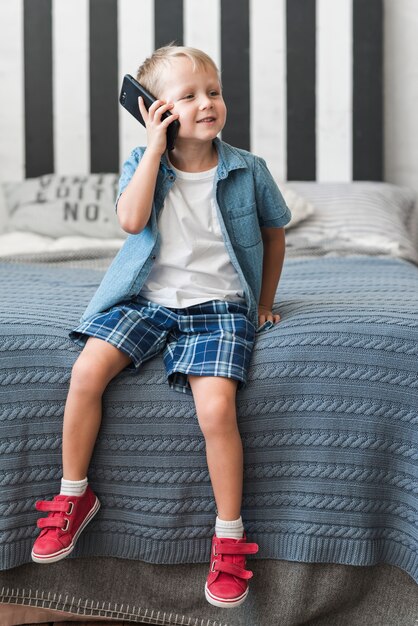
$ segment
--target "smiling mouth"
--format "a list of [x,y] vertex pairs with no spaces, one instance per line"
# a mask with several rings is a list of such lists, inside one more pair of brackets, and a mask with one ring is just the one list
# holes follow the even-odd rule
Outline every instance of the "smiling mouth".
[[196,123],[208,123],[213,122],[217,119],[213,117],[207,117],[197,121],[199,122]]

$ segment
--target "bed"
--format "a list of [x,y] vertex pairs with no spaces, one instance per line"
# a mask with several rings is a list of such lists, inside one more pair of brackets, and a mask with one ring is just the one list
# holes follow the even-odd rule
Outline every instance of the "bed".
[[80,350],[68,339],[68,330],[75,325],[123,239],[113,214],[114,175],[91,176],[87,179],[43,177],[4,187],[3,232],[0,236],[1,331],[0,336],[0,486],[0,623],[5,626],[92,617],[165,625],[185,624],[229,626],[376,624],[413,624],[417,618],[418,588],[418,451],[418,257],[415,198],[411,190],[386,183],[330,183],[288,182],[282,187],[295,216],[287,231],[287,255],[275,305],[282,317],[280,324],[258,334],[248,386],[238,396],[238,415],[245,453],[243,517],[247,533],[261,548],[250,564],[255,574],[249,599],[244,606],[226,612],[206,604],[203,594],[215,509],[192,397],[169,390],[161,357],[146,363],[138,378],[122,373],[110,384],[104,396],[102,426],[88,477],[103,506],[81,537],[71,558],[45,567],[30,562],[31,545],[37,533],[34,501],[54,496],[59,482],[62,416],[71,367]]

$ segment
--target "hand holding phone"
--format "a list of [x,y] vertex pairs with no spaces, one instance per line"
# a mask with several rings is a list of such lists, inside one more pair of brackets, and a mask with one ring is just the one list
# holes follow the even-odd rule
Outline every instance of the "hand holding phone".
[[[126,74],[123,80],[119,100],[120,104],[127,110],[144,126],[146,125],[138,105],[138,96],[142,97],[147,112],[150,107],[157,99],[151,94],[139,83],[130,75]],[[167,150],[173,150],[180,125],[178,120],[174,120],[167,126]],[[161,121],[172,115],[168,110],[161,115]]]

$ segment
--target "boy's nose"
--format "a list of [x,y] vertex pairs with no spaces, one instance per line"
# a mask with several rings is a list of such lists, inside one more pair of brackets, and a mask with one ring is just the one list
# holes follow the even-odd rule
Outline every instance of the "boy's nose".
[[212,107],[212,101],[209,99],[211,98],[203,97],[200,103],[200,107],[202,110],[207,108]]

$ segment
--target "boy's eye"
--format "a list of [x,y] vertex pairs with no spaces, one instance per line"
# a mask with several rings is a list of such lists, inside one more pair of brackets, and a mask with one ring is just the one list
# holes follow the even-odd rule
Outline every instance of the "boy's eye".
[[193,94],[187,94],[187,95],[182,98],[184,99],[190,99],[194,97]]

